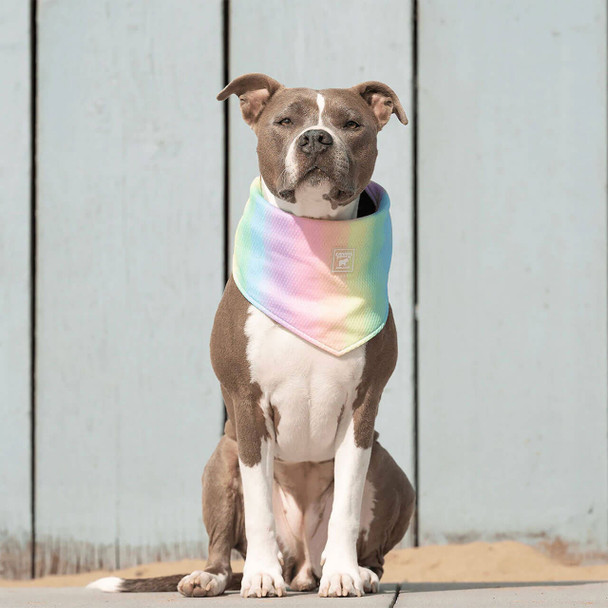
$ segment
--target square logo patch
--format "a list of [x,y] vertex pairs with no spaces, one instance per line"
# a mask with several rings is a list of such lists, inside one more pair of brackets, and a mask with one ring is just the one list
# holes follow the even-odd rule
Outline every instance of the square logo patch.
[[353,272],[354,268],[355,249],[333,249],[332,273],[348,273]]

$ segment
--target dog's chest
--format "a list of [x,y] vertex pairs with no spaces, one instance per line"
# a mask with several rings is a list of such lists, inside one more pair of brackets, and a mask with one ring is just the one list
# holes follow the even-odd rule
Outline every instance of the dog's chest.
[[261,406],[267,419],[274,421],[277,435],[275,455],[288,462],[318,461],[334,458],[338,426],[347,422],[352,415],[352,405],[360,382],[365,360],[365,345],[340,357],[336,357],[314,346],[280,326],[254,307],[250,305],[245,328],[247,339],[247,356],[250,367],[252,381],[258,383],[262,391]]

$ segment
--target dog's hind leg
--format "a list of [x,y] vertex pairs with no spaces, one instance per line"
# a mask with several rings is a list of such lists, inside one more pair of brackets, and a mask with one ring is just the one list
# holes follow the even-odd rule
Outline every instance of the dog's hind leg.
[[223,436],[205,468],[202,481],[203,487],[203,519],[209,538],[209,555],[207,565],[202,571],[196,571],[184,577],[178,584],[178,590],[182,595],[190,597],[215,596],[221,594],[228,588],[239,588],[240,582],[232,573],[230,561],[231,550],[235,548],[244,555],[246,548],[241,478],[239,473],[237,443],[229,434]]

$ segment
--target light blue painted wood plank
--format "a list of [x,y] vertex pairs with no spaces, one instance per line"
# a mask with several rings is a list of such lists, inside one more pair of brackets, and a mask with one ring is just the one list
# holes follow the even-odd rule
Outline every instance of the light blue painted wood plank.
[[568,542],[605,549],[608,543],[607,518],[606,265],[606,3],[596,0],[573,3],[535,2],[531,3],[424,0],[420,3],[420,154],[419,158],[420,312],[420,537],[423,543],[508,537],[526,540],[561,537]]
[[0,553],[0,577],[11,578],[29,576],[31,569],[29,544],[31,540],[30,421],[31,360],[30,355],[31,330],[30,325],[30,195],[31,168],[30,157],[30,13],[29,4],[18,0],[8,0],[0,4],[0,81],[2,85],[2,110],[0,114],[0,421]]
[[[304,86],[314,88],[349,87],[367,80],[382,80],[397,92],[407,113],[412,113],[411,2],[389,2],[385,10],[378,10],[378,5],[361,0],[325,2],[320,0],[285,2],[281,0],[232,0],[231,5],[231,78],[249,72],[264,72],[288,86]],[[414,469],[413,412],[413,339],[412,328],[413,306],[412,203],[412,127],[405,127],[393,118],[378,136],[379,155],[373,179],[384,186],[391,197],[394,235],[394,252],[390,282],[390,297],[399,333],[399,362],[383,396],[376,425],[381,435],[381,441],[413,481]],[[230,152],[230,234],[232,238],[248,195],[250,182],[257,175],[256,138],[241,118],[237,99],[232,98],[231,103]],[[369,41],[370,23],[381,38],[381,42]]]
[[67,0],[40,5],[39,225],[38,386],[38,500],[39,571],[63,571],[205,555],[200,502],[202,469],[221,434],[223,418],[219,389],[210,365],[208,344],[213,316],[223,285],[222,109],[214,97],[221,85],[221,2],[200,0],[184,3],[159,0],[143,3]]

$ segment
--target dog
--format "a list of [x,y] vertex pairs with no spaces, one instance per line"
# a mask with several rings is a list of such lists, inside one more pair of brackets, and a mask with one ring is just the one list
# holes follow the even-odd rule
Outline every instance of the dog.
[[[189,574],[149,579],[104,578],[90,586],[107,591],[178,591],[185,596],[215,596],[239,587],[243,597],[284,596],[287,585],[296,592],[317,590],[321,597],[358,596],[377,591],[386,553],[404,537],[414,510],[415,493],[407,477],[379,442],[374,423],[383,389],[394,369],[397,357],[396,329],[390,308],[377,333],[363,344],[337,356],[288,329],[251,303],[231,276],[215,316],[210,345],[212,365],[221,387],[228,416],[224,432],[203,473],[203,518],[209,537],[209,556],[206,569]],[[347,89],[288,88],[264,74],[246,74],[231,81],[216,97],[222,102],[234,93],[239,98],[242,117],[257,135],[261,195],[272,207],[294,217],[341,221],[373,215],[377,206],[366,193],[377,158],[377,135],[394,113],[400,122],[407,125],[407,117],[395,92],[382,82],[366,82]],[[334,260],[336,272],[348,272],[360,253],[343,248]],[[242,577],[232,573],[230,559],[233,549],[246,557]]]

